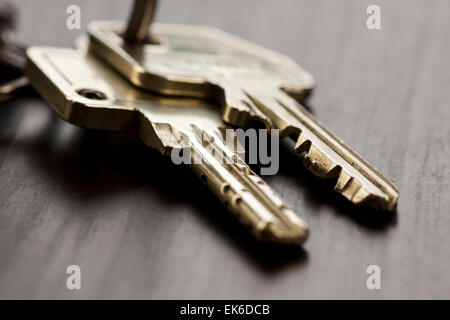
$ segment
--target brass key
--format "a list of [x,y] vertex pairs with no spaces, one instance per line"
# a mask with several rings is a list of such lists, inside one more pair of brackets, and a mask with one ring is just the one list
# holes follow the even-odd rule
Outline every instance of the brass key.
[[196,26],[152,24],[152,41],[133,43],[126,41],[120,36],[126,28],[121,22],[102,21],[90,23],[89,30],[91,52],[109,64],[137,87],[168,95],[175,95],[211,99],[221,106],[222,117],[224,121],[237,126],[250,127],[257,121],[263,123],[268,128],[276,128],[280,130],[280,137],[289,136],[296,141],[295,152],[305,152],[303,163],[308,169],[319,177],[338,179],[334,189],[355,204],[368,204],[379,210],[395,210],[399,193],[392,183],[317,121],[300,103],[310,92],[314,85],[313,78],[289,58],[215,29],[207,27]]
[[[26,69],[26,74],[35,88],[49,103],[60,116],[71,123],[90,128],[127,131],[136,134],[149,146],[155,148],[165,155],[171,155],[174,150],[190,148],[192,157],[200,160],[188,165],[211,189],[244,225],[248,226],[257,239],[264,241],[288,244],[300,244],[307,238],[307,225],[290,209],[286,206],[281,198],[237,156],[224,139],[223,133],[224,125],[217,107],[211,104],[194,99],[167,97],[158,95],[136,88],[106,65],[91,56],[72,49],[61,49],[45,47],[32,47],[27,52],[29,60]],[[225,159],[218,160],[217,154],[222,154]]]

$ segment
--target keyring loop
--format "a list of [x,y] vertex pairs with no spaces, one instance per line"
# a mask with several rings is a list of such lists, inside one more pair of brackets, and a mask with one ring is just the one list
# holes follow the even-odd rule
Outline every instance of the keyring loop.
[[157,0],[135,0],[133,9],[130,17],[128,21],[127,27],[124,35],[124,39],[130,42],[141,43],[146,41],[150,39],[149,34],[149,30],[156,8]]

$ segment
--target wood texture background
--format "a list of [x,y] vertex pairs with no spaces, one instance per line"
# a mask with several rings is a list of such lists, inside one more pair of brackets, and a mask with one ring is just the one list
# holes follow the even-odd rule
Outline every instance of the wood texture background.
[[[331,190],[331,185],[316,178],[303,169],[298,159],[285,146],[281,151],[281,169],[278,175],[265,178],[310,225],[312,233],[303,250],[284,250],[264,247],[255,243],[201,183],[186,169],[172,165],[170,161],[129,135],[88,130],[65,123],[38,97],[22,98],[0,105],[0,298],[333,298],[450,298],[450,1],[400,0],[280,1],[162,0],[157,15],[156,21],[212,25],[288,55],[314,75],[318,85],[309,105],[321,121],[394,182],[400,191],[398,210],[395,215],[383,215],[364,208],[353,208]],[[126,19],[132,1],[16,0],[21,15],[17,37],[22,43],[70,46],[92,19]],[[71,292],[65,288],[66,267],[71,264],[81,265],[83,289]],[[370,31],[365,27],[366,9],[369,4],[379,4],[382,9],[382,31]],[[72,31],[65,28],[66,8],[71,4],[81,5],[83,29]],[[371,291],[366,288],[366,267],[371,264],[380,265],[382,272],[382,289]]]

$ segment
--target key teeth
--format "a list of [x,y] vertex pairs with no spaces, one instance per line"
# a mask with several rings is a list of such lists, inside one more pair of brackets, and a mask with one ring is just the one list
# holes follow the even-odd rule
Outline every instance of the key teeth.
[[342,195],[347,188],[348,188],[351,183],[353,179],[353,178],[344,171],[341,171],[341,172],[337,180],[336,184],[334,188],[335,191],[341,193]]
[[299,135],[297,141],[294,148],[294,152],[299,153],[306,152],[306,153],[303,159],[303,163],[305,167],[317,176],[322,177],[328,170],[326,166],[321,166],[322,162],[319,158],[325,158],[323,154],[315,147],[313,146],[311,141],[307,139],[300,134]]
[[352,177],[349,176],[346,172],[342,172],[339,177],[334,189],[336,191],[343,195],[346,198],[356,204],[361,204],[364,199],[370,194],[364,190],[360,182]]
[[252,122],[256,122],[263,125],[269,131],[273,126],[271,119],[255,106],[253,101],[250,99],[246,93],[243,92],[242,99],[233,99],[233,100],[225,98],[224,104],[225,106],[222,112],[222,117],[224,121],[231,124],[235,126],[245,127],[252,126]]
[[334,190],[342,195],[356,205],[362,205],[366,204],[379,211],[395,211],[397,199],[388,199],[377,196],[371,193],[364,188],[360,182],[343,171],[341,171],[336,184]]
[[268,130],[272,127],[272,123],[270,119],[257,114],[253,112],[250,112],[246,110],[241,110],[232,106],[227,106],[222,114],[222,117],[224,121],[231,124],[235,126],[243,127],[247,127],[250,123],[255,122],[260,123]]
[[[341,167],[337,165],[330,159],[326,156],[318,149],[314,145],[310,145],[308,151],[305,156],[303,160],[305,167],[318,177],[325,178],[333,178],[338,176],[341,170]],[[307,143],[303,142],[303,145]],[[299,149],[301,150],[301,144]]]
[[375,209],[381,211],[392,211],[396,209],[397,198],[384,198],[373,194],[366,190],[358,180],[351,176],[313,145],[311,141],[307,139],[300,134],[297,141],[294,149],[296,153],[306,152],[303,162],[306,168],[316,176],[327,179],[332,178],[337,178],[337,181],[334,190],[342,195],[356,205],[368,204]]
[[158,138],[157,140],[149,141],[143,140],[149,145],[151,145],[158,150],[163,154],[167,156],[170,155],[172,148],[185,148],[189,145],[188,142],[189,139],[182,133],[168,123],[152,123],[151,127],[154,133]]
[[308,140],[301,135],[299,135],[298,139],[295,145],[294,150],[295,152],[300,153],[304,152],[309,150],[311,146],[311,142],[312,141]]
[[384,210],[392,211],[395,207],[395,199],[394,201],[383,198],[377,196],[372,194],[363,187],[360,182],[355,179],[342,171],[334,188],[334,190],[341,194],[346,198],[356,205],[362,205],[366,204],[371,206],[371,207],[380,211],[386,211]]

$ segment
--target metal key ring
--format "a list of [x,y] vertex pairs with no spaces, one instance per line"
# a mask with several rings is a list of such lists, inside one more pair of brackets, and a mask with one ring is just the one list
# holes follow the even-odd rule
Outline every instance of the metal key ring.
[[138,43],[142,43],[149,39],[149,30],[156,8],[157,0],[134,0],[134,6],[127,24],[127,28],[124,35],[124,39],[130,42]]

